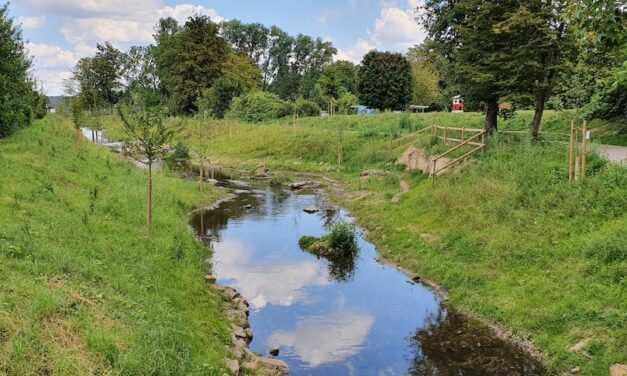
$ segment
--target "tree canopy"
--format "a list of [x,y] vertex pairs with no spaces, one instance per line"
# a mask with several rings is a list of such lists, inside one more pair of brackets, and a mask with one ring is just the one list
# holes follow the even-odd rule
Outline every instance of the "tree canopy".
[[34,117],[41,117],[45,115],[47,101],[44,96],[36,90],[36,84],[29,74],[29,70],[31,66],[31,60],[26,54],[20,28],[14,24],[12,19],[8,17],[8,4],[0,7],[0,138],[7,136],[18,129],[28,126]]
[[404,110],[406,106],[411,100],[413,89],[411,67],[407,58],[399,53],[373,51],[366,54],[363,59],[358,73],[359,83],[358,87],[359,97],[364,105],[381,110]]

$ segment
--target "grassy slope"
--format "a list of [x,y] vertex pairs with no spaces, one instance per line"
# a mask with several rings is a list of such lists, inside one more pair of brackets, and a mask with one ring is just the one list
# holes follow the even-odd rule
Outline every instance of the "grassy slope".
[[187,213],[195,206],[212,202],[221,194],[217,190],[201,197],[195,185],[161,173],[157,174],[155,182],[155,205],[153,238],[147,241],[145,229],[145,186],[146,172],[133,167],[110,152],[83,142],[79,154],[76,149],[73,130],[56,117],[48,117],[0,143],[0,288],[0,374],[45,374],[66,375],[89,374],[221,374],[222,360],[229,339],[226,321],[221,313],[221,300],[207,290],[202,277],[205,271],[206,248],[198,244],[186,226]]
[[[626,296],[627,282],[627,170],[611,165],[591,154],[587,181],[570,185],[567,180],[567,150],[561,145],[531,145],[511,142],[508,136],[493,140],[486,154],[477,156],[461,173],[440,177],[433,189],[424,175],[405,172],[389,163],[406,147],[399,147],[388,155],[389,129],[397,136],[407,131],[399,128],[399,116],[394,113],[368,117],[340,116],[329,119],[302,119],[295,133],[287,120],[255,125],[234,123],[231,132],[227,121],[210,123],[210,154],[214,156],[214,162],[251,168],[263,161],[276,170],[321,171],[339,179],[349,191],[361,193],[345,203],[372,233],[373,239],[386,257],[396,260],[406,268],[440,283],[449,290],[452,304],[484,319],[502,324],[519,336],[533,340],[547,355],[547,366],[553,370],[567,370],[580,365],[584,374],[607,374],[608,366],[615,362],[627,362]],[[426,114],[412,116],[413,128],[435,123],[448,126],[480,127],[483,118],[477,114]],[[345,129],[345,164],[341,169],[335,165],[340,125]],[[362,169],[375,167],[393,171],[388,178],[359,179]],[[391,197],[398,192],[400,179],[409,180],[412,187],[397,206],[390,203]],[[552,118],[547,113],[547,123],[554,121],[554,131],[568,130],[570,120]],[[590,340],[580,353],[571,353],[566,349],[582,340]],[[176,119],[191,129],[197,121]],[[517,129],[513,121],[502,123],[501,128]],[[185,140],[195,149],[199,145],[194,138]]]

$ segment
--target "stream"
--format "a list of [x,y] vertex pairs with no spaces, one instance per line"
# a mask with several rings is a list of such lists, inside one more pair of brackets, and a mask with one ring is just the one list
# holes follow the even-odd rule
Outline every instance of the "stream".
[[[321,236],[327,234],[332,223],[339,220],[353,221],[347,212],[328,203],[323,191],[301,192],[257,182],[224,180],[217,183],[231,190],[235,197],[209,209],[196,211],[190,222],[198,235],[214,251],[210,261],[219,284],[233,287],[247,299],[250,305],[250,324],[254,334],[249,350],[268,356],[271,349],[279,349],[278,357],[289,365],[291,375],[537,375],[544,373],[541,366],[522,351],[495,336],[491,331],[447,307],[440,296],[429,287],[413,281],[396,268],[380,263],[375,246],[364,239],[363,232],[357,229],[359,252],[355,257],[332,261],[317,257],[300,249],[297,241],[304,235]],[[304,208],[319,208],[319,212],[307,214]]]

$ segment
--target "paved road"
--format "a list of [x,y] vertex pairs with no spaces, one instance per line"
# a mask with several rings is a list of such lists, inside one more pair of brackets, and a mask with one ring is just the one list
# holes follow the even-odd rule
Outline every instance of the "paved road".
[[608,145],[596,145],[595,147],[598,151],[601,154],[611,161],[627,166],[627,147],[622,146]]

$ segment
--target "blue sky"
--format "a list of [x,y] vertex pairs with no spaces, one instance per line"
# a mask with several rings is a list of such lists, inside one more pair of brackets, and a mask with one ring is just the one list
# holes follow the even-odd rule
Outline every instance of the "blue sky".
[[152,27],[161,16],[173,16],[182,22],[193,13],[207,14],[217,21],[228,19],[239,19],[245,22],[259,22],[269,26],[275,25],[294,35],[300,33],[331,40],[338,49],[337,60],[342,59],[359,62],[362,56],[371,49],[388,50],[405,52],[407,48],[422,41],[425,34],[415,21],[415,10],[420,0],[268,0],[208,0],[204,1],[142,0],[13,0],[10,5],[12,15],[22,26],[28,49],[34,60],[34,73],[43,84],[45,91],[50,95],[58,95],[63,92],[62,81],[68,77],[77,60],[94,52],[96,43],[108,40],[120,48],[151,43]]

